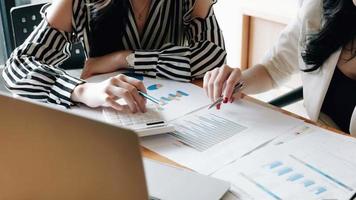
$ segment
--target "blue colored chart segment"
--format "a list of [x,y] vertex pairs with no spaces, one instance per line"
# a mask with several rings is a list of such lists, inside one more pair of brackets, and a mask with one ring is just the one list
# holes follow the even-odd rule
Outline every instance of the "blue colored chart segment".
[[150,91],[157,90],[162,87],[164,86],[161,84],[154,84],[149,86],[146,88]]
[[293,171],[293,169],[288,167],[284,167],[286,168],[283,168],[277,171],[278,176],[283,176],[283,175]]
[[300,174],[296,173],[298,174],[293,174],[286,180],[293,182],[298,180],[304,177],[302,174]]
[[188,96],[190,95],[186,93],[179,90],[176,92],[176,96],[180,97],[184,96]]
[[267,164],[263,166],[263,167],[272,173],[275,174],[276,177],[280,177],[286,181],[295,184],[301,184],[311,192],[315,195],[320,195],[326,192],[327,192],[327,188],[323,186],[319,185],[314,181],[305,177],[302,173],[298,172],[297,172],[291,167],[286,165],[281,161],[274,161],[272,162]]
[[315,184],[315,182],[311,180],[307,180],[303,181],[303,183],[304,187],[308,187],[314,184]]
[[170,93],[166,96],[162,96],[160,99],[161,104],[165,105],[172,101],[178,101],[182,98],[186,96],[189,96],[189,94],[180,90],[179,90],[174,93]]

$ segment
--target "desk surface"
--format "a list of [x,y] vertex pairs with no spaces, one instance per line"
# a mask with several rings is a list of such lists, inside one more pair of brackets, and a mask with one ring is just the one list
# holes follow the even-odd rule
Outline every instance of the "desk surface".
[[[333,128],[322,125],[321,125],[310,120],[290,112],[261,101],[251,97],[244,95],[243,98],[247,100],[269,108],[274,110],[285,114],[302,120],[308,123],[327,129],[336,133],[343,134],[345,134],[344,133],[340,131]],[[156,153],[146,148],[142,147],[141,146],[141,151],[143,156],[151,159],[181,167],[184,167],[172,161],[167,158]],[[201,87],[202,87],[202,80],[197,80],[193,82],[193,83]]]

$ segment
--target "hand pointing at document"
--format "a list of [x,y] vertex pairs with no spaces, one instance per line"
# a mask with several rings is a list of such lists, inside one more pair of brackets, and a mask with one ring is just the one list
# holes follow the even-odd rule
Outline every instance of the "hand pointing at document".
[[241,80],[241,70],[238,68],[232,68],[227,65],[223,66],[215,69],[206,73],[204,77],[204,82],[203,87],[206,92],[207,96],[211,99],[212,102],[215,102],[217,109],[220,109],[221,103],[221,98],[223,103],[232,102],[236,99],[241,98],[241,91],[245,85]]

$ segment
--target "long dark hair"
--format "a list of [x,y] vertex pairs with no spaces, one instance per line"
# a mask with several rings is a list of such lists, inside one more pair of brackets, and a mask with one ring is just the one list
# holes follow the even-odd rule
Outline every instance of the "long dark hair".
[[90,22],[89,45],[90,49],[89,53],[90,57],[96,57],[105,55],[111,53],[115,51],[123,50],[122,37],[124,33],[127,23],[128,19],[129,7],[129,0],[92,0],[93,2],[89,4],[90,10]]
[[302,69],[302,71],[307,72],[311,72],[319,69],[329,56],[340,48],[346,45],[351,41],[353,50],[351,49],[352,54],[352,58],[356,57],[356,52],[353,46],[355,41],[356,29],[356,6],[354,5],[352,0],[323,0],[323,17],[325,22],[321,29],[319,33],[311,35],[307,41],[305,51],[301,55],[305,63],[309,67],[306,69]]

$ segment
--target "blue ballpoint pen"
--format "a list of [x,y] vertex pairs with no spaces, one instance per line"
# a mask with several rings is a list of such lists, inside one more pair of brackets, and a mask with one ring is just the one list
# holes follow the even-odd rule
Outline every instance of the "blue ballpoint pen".
[[161,104],[160,101],[153,97],[143,92],[139,91],[138,91],[140,95],[149,100],[153,102],[154,103],[158,104],[159,106]]

